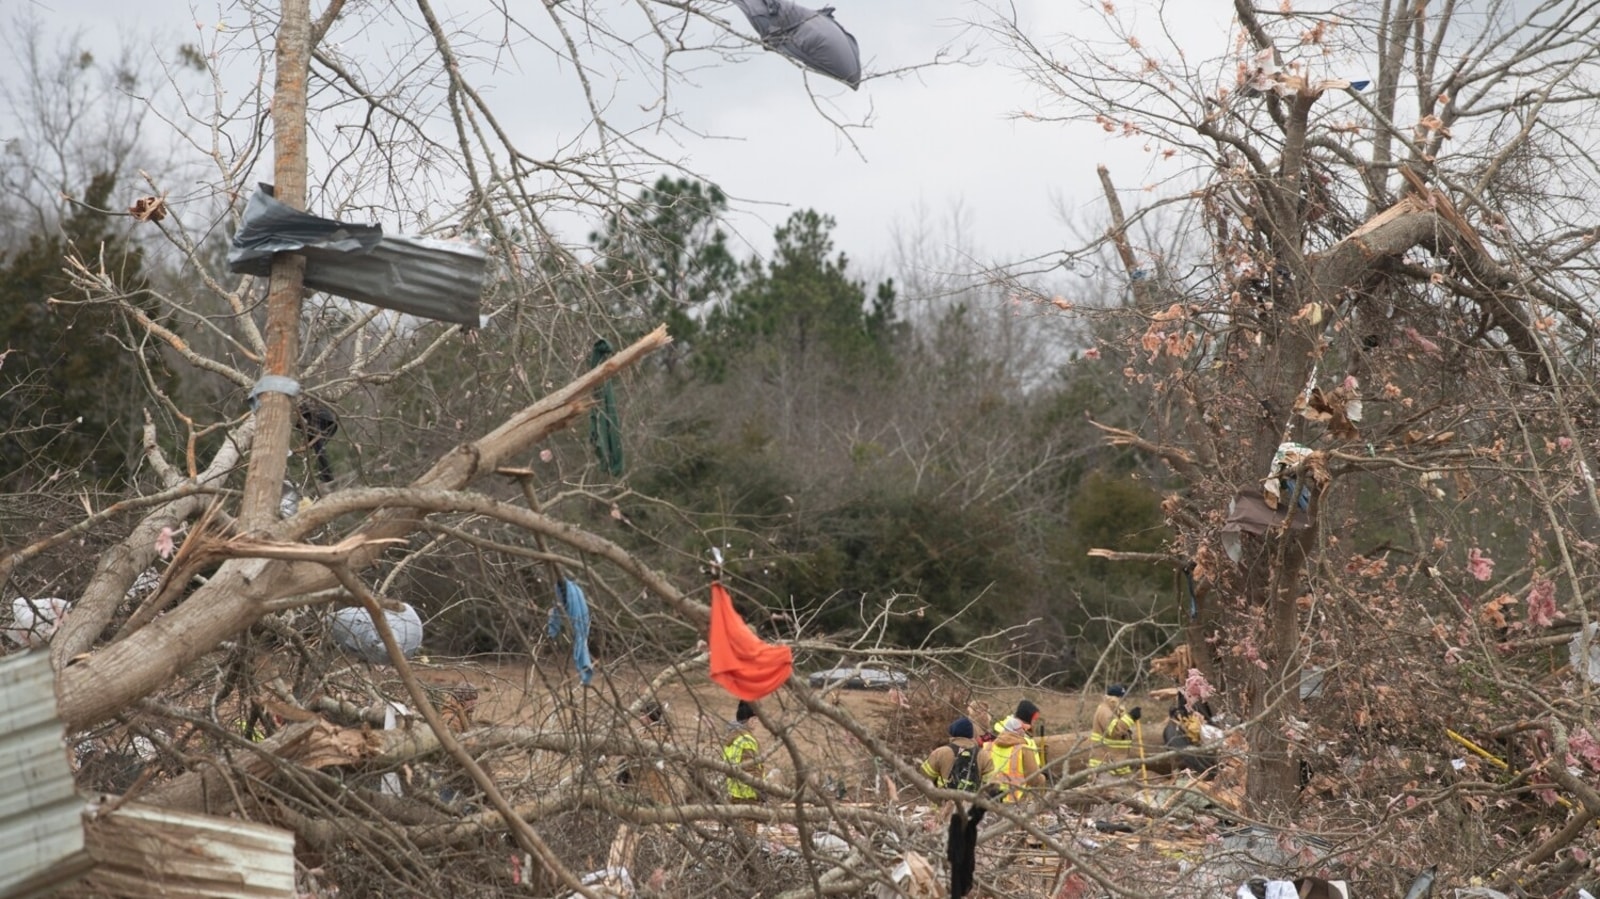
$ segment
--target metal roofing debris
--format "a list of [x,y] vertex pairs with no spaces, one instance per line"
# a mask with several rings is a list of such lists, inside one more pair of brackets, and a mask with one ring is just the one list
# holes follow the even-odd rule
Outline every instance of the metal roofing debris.
[[176,812],[133,804],[86,813],[86,803],[76,792],[62,725],[57,716],[53,673],[47,652],[28,652],[0,659],[0,898],[158,895],[175,899],[291,899],[295,896],[293,835],[286,831],[238,820]]
[[85,803],[76,793],[61,723],[57,717],[53,674],[47,652],[29,652],[0,659],[0,897],[45,896],[79,876],[91,863],[85,851],[80,813]]
[[241,225],[227,253],[230,272],[268,276],[274,253],[293,252],[306,257],[305,286],[390,310],[476,328],[480,321],[479,304],[487,266],[487,256],[480,248],[464,243],[417,237],[384,235],[381,226],[352,224],[315,216],[274,200],[271,185],[262,184],[247,204]]
[[96,864],[78,886],[64,891],[63,896],[156,895],[173,899],[291,899],[295,896],[294,835],[288,831],[240,820],[181,812],[131,803],[105,813],[85,817],[89,851]]
[[273,256],[280,252],[301,252],[314,249],[336,254],[350,254],[370,252],[382,238],[382,226],[351,224],[320,217],[291,207],[276,200],[273,185],[260,184],[257,192],[249,198],[240,227],[234,236],[227,256],[230,271],[264,276],[269,275]]

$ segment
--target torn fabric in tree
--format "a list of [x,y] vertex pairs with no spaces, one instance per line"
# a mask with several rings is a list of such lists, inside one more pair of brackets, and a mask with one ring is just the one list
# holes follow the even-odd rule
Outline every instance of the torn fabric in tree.
[[810,68],[844,82],[854,90],[859,86],[861,69],[858,43],[854,37],[833,19],[833,6],[814,10],[786,0],[734,0],[735,4],[744,12],[766,47],[782,53]]
[[230,272],[268,276],[274,253],[294,252],[306,257],[305,287],[407,314],[476,328],[480,321],[479,303],[488,259],[482,249],[463,243],[416,237],[384,235],[381,226],[345,223],[296,210],[274,199],[272,186],[263,183],[247,204],[243,220],[227,254]]
[[1235,564],[1242,559],[1241,535],[1246,534],[1259,537],[1276,528],[1303,530],[1311,524],[1308,513],[1303,509],[1291,510],[1287,507],[1274,509],[1257,493],[1245,492],[1237,495],[1230,504],[1226,523],[1222,530],[1221,541],[1225,552]]
[[755,701],[773,692],[788,679],[792,671],[792,650],[789,646],[767,644],[754,633],[733,607],[731,597],[721,583],[714,581],[711,586],[711,620],[708,640],[710,657],[710,678],[736,697],[748,701]]

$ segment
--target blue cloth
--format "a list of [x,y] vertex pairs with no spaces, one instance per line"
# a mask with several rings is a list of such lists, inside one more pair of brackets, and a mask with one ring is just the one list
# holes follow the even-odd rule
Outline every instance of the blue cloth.
[[574,582],[564,579],[557,583],[557,595],[559,602],[551,607],[547,623],[547,633],[552,639],[560,635],[566,622],[570,622],[573,642],[573,658],[583,685],[589,685],[594,672],[588,642],[590,615],[582,589]]

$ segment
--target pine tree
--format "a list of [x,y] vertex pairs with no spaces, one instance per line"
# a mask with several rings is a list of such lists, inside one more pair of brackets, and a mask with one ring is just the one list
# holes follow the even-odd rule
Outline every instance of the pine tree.
[[120,472],[136,446],[141,419],[138,406],[130,400],[139,393],[142,379],[136,359],[128,353],[119,314],[110,303],[81,301],[64,269],[69,255],[81,258],[96,270],[102,265],[132,304],[149,307],[141,250],[112,229],[109,217],[97,211],[107,206],[117,179],[103,172],[92,179],[83,197],[52,231],[32,233],[24,245],[7,256],[0,270],[0,340],[8,353],[0,373],[0,479],[19,485],[61,470],[81,469],[89,478],[106,479]]

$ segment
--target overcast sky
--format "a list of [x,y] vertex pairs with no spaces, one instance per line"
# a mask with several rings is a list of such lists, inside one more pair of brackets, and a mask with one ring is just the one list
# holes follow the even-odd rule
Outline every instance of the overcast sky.
[[[956,229],[983,262],[1045,254],[1073,241],[1062,210],[1093,204],[1081,220],[1099,219],[1095,165],[1110,164],[1120,184],[1137,185],[1152,177],[1152,161],[1092,127],[1019,121],[1015,113],[1038,108],[1040,97],[1016,69],[1021,64],[970,23],[992,21],[996,14],[974,0],[835,0],[837,20],[858,37],[867,78],[857,92],[818,76],[807,77],[785,57],[755,49],[729,61],[712,54],[692,61],[691,81],[675,92],[686,126],[702,135],[660,136],[659,151],[719,185],[737,201],[736,231],[757,252],[768,248],[772,228],[796,208],[812,207],[837,218],[836,243],[866,268],[888,271],[896,233],[948,241]],[[547,55],[526,45],[502,58],[500,71],[484,78],[491,102],[532,150],[573,138],[587,115]],[[25,0],[50,27],[79,28],[95,44],[146,34],[157,49],[190,38],[196,22],[244,18],[228,4],[192,7],[176,0]],[[1077,0],[1014,0],[1015,14],[1041,41],[1096,21]],[[1184,9],[1185,25],[1217,55],[1225,51],[1231,6],[1224,0],[1198,0]],[[461,29],[482,28],[492,44],[498,18],[483,11],[483,0],[435,0],[435,6]],[[615,114],[625,119],[632,85],[648,85],[648,74],[619,63],[609,74],[617,79]],[[944,46],[966,61],[900,77],[872,77],[879,73],[928,61]],[[868,121],[845,135],[818,112],[818,104],[842,121]],[[734,7],[727,5],[719,12],[746,35],[751,28]],[[388,7],[386,2],[351,0],[350,9]],[[414,16],[414,6],[400,2],[395,8]],[[23,9],[16,0],[0,8]]]

